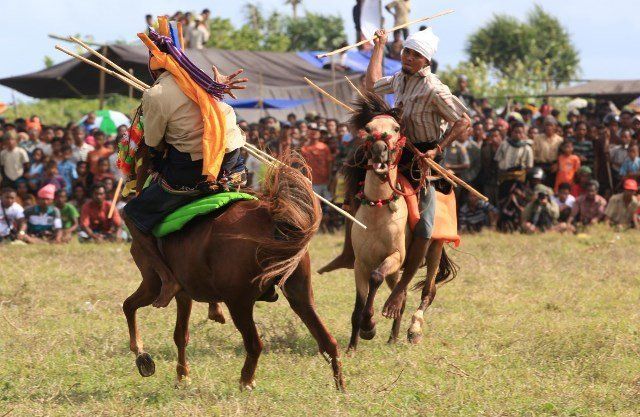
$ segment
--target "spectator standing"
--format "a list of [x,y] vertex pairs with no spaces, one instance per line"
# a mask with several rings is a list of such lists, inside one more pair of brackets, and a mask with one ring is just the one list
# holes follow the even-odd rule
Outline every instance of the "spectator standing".
[[100,182],[92,187],[92,198],[83,205],[81,210],[80,221],[81,232],[79,235],[81,242],[93,241],[94,242],[113,241],[117,240],[121,229],[122,221],[117,210],[114,210],[113,216],[110,220],[107,215],[112,204],[106,198],[106,192],[104,187]]
[[51,185],[55,186],[55,191],[62,189],[66,189],[66,185],[65,181],[62,176],[59,175],[57,162],[51,160],[46,163],[44,172],[41,184],[42,186]]
[[465,144],[468,139],[468,133],[464,133],[459,135],[453,143],[447,148],[445,150],[443,157],[443,163],[445,168],[451,170],[459,177],[468,182],[469,180],[466,175],[470,167],[470,159]]
[[28,166],[29,158],[27,151],[22,148],[17,146],[17,135],[13,132],[9,132],[4,135],[5,150],[0,151],[0,166],[2,170],[2,186],[7,187],[16,188],[16,182],[23,175]]
[[581,159],[581,165],[589,167],[593,169],[595,160],[594,153],[593,142],[588,136],[588,130],[586,122],[578,122],[574,128],[575,136],[570,139],[574,145],[574,153]]
[[620,169],[620,176],[623,178],[628,178],[638,180],[640,177],[640,167],[639,146],[636,144],[632,144],[628,149],[627,158],[622,165]]
[[85,120],[79,125],[83,128],[86,133],[90,134],[92,133],[94,129],[99,129],[99,125],[97,125],[96,120],[96,116],[94,112],[89,112],[86,116]]
[[510,189],[514,181],[525,183],[527,170],[533,167],[534,162],[533,151],[530,142],[526,139],[524,123],[516,122],[512,129],[512,134],[510,138],[502,142],[495,155],[494,160],[498,163],[499,173],[499,187],[502,192],[499,192],[499,198],[503,198],[506,194],[505,190]]
[[544,119],[544,133],[534,137],[533,148],[535,165],[543,169],[545,172],[547,178],[546,185],[551,186],[554,184],[555,175],[553,175],[551,168],[557,161],[559,148],[563,141],[562,137],[557,134],[557,122],[554,117],[549,116]]
[[623,192],[613,195],[607,205],[605,213],[606,215],[605,223],[625,228],[633,227],[637,229],[639,226],[637,212],[640,206],[640,202],[637,196],[638,188],[638,184],[636,180],[630,179],[626,179],[623,184]]
[[74,162],[87,161],[88,155],[90,152],[94,150],[93,146],[85,142],[86,136],[86,132],[83,126],[76,126],[71,130],[72,134],[73,144],[70,146],[72,147],[73,159]]
[[16,202],[17,195],[15,190],[10,188],[4,188],[0,197],[0,243],[4,241],[15,239],[24,220],[24,212],[23,207]]
[[87,161],[89,164],[89,168],[90,172],[94,175],[98,174],[99,171],[98,164],[101,158],[109,157],[113,151],[105,145],[106,139],[105,133],[101,131],[94,132],[94,137],[96,145],[94,150],[89,152],[87,156]]
[[496,127],[489,132],[489,138],[482,142],[480,159],[480,172],[478,178],[478,184],[481,184],[485,196],[487,196],[492,204],[496,205],[498,200],[498,176],[499,170],[497,161],[495,159],[495,155],[503,140],[501,133]]
[[25,223],[21,227],[20,231],[17,238],[29,244],[54,242],[60,244],[62,236],[62,224],[60,212],[53,204],[56,189],[54,185],[50,184],[45,186],[38,191],[37,198],[37,204],[24,210]]
[[331,175],[333,159],[331,152],[328,146],[320,141],[321,134],[317,123],[310,123],[307,136],[308,141],[306,145],[301,148],[301,153],[311,170],[313,188],[315,192],[327,199],[332,199],[328,188],[331,181]]
[[[385,6],[386,10],[394,16],[394,27],[399,26],[405,24],[409,22],[409,17],[411,10],[411,0],[395,0],[390,2]],[[402,36],[406,41],[409,35],[409,28],[405,28],[394,32],[394,41],[400,41]]]
[[573,184],[574,182],[575,176],[581,166],[580,158],[573,154],[573,144],[569,141],[564,141],[560,147],[560,153],[557,164],[555,168],[556,172],[556,176],[554,189],[557,193],[560,184],[565,183]]
[[612,183],[612,174],[609,159],[609,154],[611,134],[610,130],[605,125],[601,125],[597,130],[597,138],[594,142],[594,153],[595,157],[594,174],[595,179],[600,183],[600,190],[607,195],[610,190],[610,180]]
[[68,145],[64,145],[62,149],[62,160],[58,164],[58,169],[59,173],[65,182],[65,187],[67,195],[70,195],[72,191],[72,186],[74,182],[78,179],[78,173],[77,175],[76,165],[73,161],[73,153],[71,147]]
[[40,188],[40,184],[44,173],[45,157],[44,153],[40,148],[36,148],[33,152],[30,159],[29,168],[22,176],[28,181],[29,188],[34,191],[36,191]]
[[619,175],[620,168],[628,156],[628,150],[631,145],[632,139],[632,134],[631,130],[626,129],[621,132],[620,137],[620,144],[613,146],[610,152],[610,156],[611,166],[615,173]]
[[607,202],[604,197],[598,195],[599,183],[593,179],[587,187],[586,192],[578,197],[573,207],[571,215],[568,221],[571,224],[587,225],[596,224],[604,219]]

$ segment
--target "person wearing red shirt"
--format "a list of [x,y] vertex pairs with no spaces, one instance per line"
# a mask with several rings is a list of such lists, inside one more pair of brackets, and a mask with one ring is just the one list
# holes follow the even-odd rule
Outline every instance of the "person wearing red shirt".
[[82,206],[80,218],[80,226],[82,230],[79,236],[81,241],[88,241],[101,242],[106,240],[111,241],[116,241],[120,233],[122,221],[117,209],[115,210],[111,219],[107,218],[111,206],[110,202],[106,201],[106,191],[104,185],[98,183],[92,189],[92,198]]
[[331,179],[333,156],[329,147],[320,141],[321,134],[318,125],[314,123],[310,123],[307,132],[307,137],[308,141],[306,145],[301,148],[301,153],[306,162],[309,166],[311,170],[313,188],[316,193],[327,199],[331,199],[331,195],[329,191],[329,186]]

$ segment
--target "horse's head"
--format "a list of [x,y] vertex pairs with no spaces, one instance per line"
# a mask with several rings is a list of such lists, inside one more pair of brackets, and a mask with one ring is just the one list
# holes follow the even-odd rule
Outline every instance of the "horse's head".
[[392,109],[381,97],[373,93],[367,93],[357,104],[357,109],[351,120],[353,127],[359,131],[363,137],[368,164],[375,173],[380,176],[386,176],[390,170],[397,167],[405,142],[401,126],[401,113],[399,109]]

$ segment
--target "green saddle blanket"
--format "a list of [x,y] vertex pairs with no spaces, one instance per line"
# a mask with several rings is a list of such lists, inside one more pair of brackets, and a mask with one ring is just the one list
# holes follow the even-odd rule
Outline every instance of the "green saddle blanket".
[[256,200],[257,198],[249,194],[238,192],[224,192],[206,196],[179,208],[174,212],[170,214],[159,224],[154,227],[153,232],[154,236],[159,238],[180,230],[189,222],[197,216],[208,214],[220,209],[234,202],[242,200]]

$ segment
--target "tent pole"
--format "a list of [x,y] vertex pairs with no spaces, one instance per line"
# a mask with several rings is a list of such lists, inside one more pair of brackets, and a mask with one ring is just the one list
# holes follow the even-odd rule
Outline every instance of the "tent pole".
[[[99,111],[104,109],[105,90],[106,80],[106,76],[102,70],[99,75]],[[102,55],[106,57],[107,53],[107,48],[105,44],[102,48]],[[101,67],[106,65],[104,58],[101,62]]]

